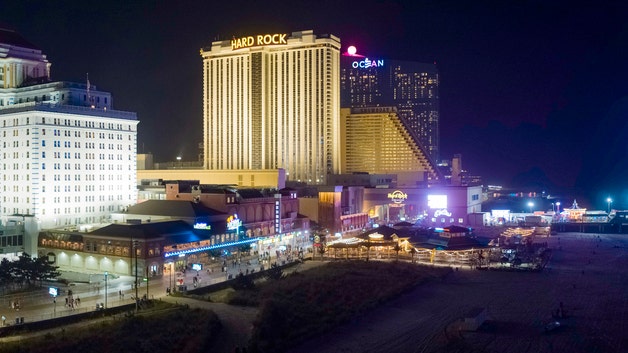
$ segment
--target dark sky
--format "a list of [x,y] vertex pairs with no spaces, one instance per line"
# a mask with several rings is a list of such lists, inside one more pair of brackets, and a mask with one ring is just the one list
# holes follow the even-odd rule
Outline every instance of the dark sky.
[[624,187],[624,176],[628,170],[627,148],[628,144],[628,8],[624,1],[378,1],[374,0],[352,1],[328,0],[310,1],[48,1],[4,0],[0,3],[0,24],[13,28],[42,49],[52,64],[53,80],[84,81],[88,72],[91,83],[113,94],[115,109],[136,111],[140,120],[138,151],[155,153],[157,161],[169,161],[181,154],[186,161],[196,159],[197,145],[202,139],[202,65],[199,49],[215,40],[267,32],[288,32],[311,29],[318,33],[332,33],[341,38],[343,46],[356,45],[360,53],[384,58],[436,62],[441,73],[441,149],[443,159],[461,152],[465,169],[484,177],[485,183],[554,190],[573,189],[583,190],[594,199],[612,194],[617,200],[624,196],[628,202],[628,188]]

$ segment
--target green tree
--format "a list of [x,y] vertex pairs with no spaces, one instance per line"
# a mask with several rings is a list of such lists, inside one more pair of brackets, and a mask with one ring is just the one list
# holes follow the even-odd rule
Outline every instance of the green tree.
[[325,245],[323,242],[320,247],[319,246],[318,250],[321,256],[321,262],[323,259],[323,257],[327,250]]
[[14,277],[14,281],[21,286],[25,283],[29,286],[34,275],[34,271],[33,260],[30,255],[26,253],[22,253],[14,265],[13,273]]
[[3,288],[13,283],[13,277],[12,273],[13,269],[13,263],[6,258],[3,258],[0,262],[0,284]]
[[367,255],[366,259],[367,263],[370,259],[370,250],[372,246],[372,245],[369,239],[367,242],[362,245],[365,246],[367,251]]
[[48,261],[45,257],[41,257],[33,260],[35,279],[40,280],[40,286],[42,281],[56,279],[61,274],[58,270],[59,266],[54,266],[48,262]]
[[37,282],[41,285],[41,281],[54,279],[60,275],[60,273],[57,266],[54,266],[48,263],[47,259],[45,257],[34,259],[27,253],[22,253],[17,260],[12,262],[4,258],[0,264],[0,280],[3,285],[11,284],[16,284],[21,285],[25,284],[29,286]]

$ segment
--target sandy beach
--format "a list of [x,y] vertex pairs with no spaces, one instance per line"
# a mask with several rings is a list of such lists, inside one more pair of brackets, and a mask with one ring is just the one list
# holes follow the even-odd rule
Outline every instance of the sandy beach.
[[[291,351],[298,352],[513,352],[628,352],[628,341],[625,334],[628,305],[628,235],[608,234],[561,233],[549,238],[541,238],[536,241],[547,242],[553,253],[547,269],[540,273],[489,271],[462,269],[455,271],[441,282],[428,283],[341,327],[332,332],[308,341]],[[487,324],[477,331],[458,331],[460,319],[473,308],[485,308],[488,317]],[[545,327],[561,304],[566,317],[557,319],[562,325],[557,329],[546,333]]]

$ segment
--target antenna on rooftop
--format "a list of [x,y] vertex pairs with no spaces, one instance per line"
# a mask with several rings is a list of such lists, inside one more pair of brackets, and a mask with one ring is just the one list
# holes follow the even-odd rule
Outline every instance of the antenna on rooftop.
[[90,95],[91,85],[89,79],[89,73],[86,73],[86,77],[87,95],[87,100],[88,104],[91,108],[95,108],[94,102],[94,98]]
[[87,96],[87,100],[90,106],[92,105],[91,102],[92,102],[90,92],[90,88],[89,73],[86,73],[86,78]]

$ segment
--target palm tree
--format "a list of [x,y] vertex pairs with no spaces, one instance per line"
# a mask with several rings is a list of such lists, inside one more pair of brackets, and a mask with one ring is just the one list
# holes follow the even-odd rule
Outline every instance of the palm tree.
[[323,259],[323,257],[326,251],[326,248],[324,243],[321,243],[321,246],[319,248],[319,252],[321,256],[321,262]]
[[370,258],[370,246],[371,248],[370,238],[368,238],[366,244],[364,246],[366,247],[367,251],[367,256],[366,261],[368,262]]
[[415,263],[414,257],[417,252],[416,248],[412,247],[410,251],[412,258],[412,263]]
[[399,253],[401,250],[402,249],[398,242],[396,242],[393,248],[393,249],[396,253],[396,260],[398,263],[399,257]]

